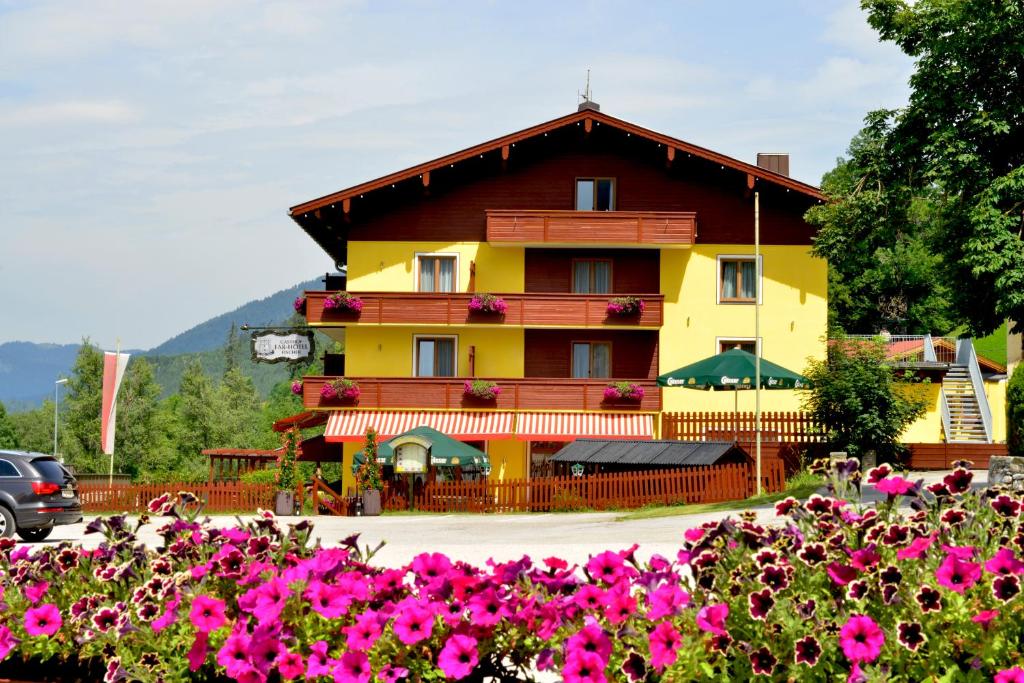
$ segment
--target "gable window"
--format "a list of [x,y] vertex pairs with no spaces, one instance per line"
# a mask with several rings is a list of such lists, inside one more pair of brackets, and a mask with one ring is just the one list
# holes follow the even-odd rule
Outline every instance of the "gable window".
[[611,281],[612,261],[605,259],[574,259],[572,265],[573,270],[572,293],[589,294],[602,294],[611,292]]
[[456,288],[456,273],[457,267],[455,255],[417,255],[418,265],[417,271],[418,291],[423,292],[454,292]]
[[453,377],[457,375],[456,358],[456,337],[436,337],[416,336],[415,341],[415,377]]
[[615,209],[615,181],[611,178],[577,178],[576,183],[576,211],[611,211]]
[[611,376],[611,344],[607,342],[573,342],[572,347],[572,378],[607,378]]
[[755,262],[753,256],[718,256],[718,282],[719,303],[754,303],[757,292],[757,282]]
[[723,338],[721,337],[717,339],[717,352],[720,353],[737,348],[752,354],[756,354],[756,344],[754,338]]

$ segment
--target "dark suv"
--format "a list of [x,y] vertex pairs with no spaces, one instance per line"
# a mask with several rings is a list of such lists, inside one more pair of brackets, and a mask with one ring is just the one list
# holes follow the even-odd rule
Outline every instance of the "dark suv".
[[80,522],[83,517],[76,479],[56,459],[49,455],[22,451],[0,450],[0,537],[9,537],[16,531],[21,538],[27,541],[41,541],[49,536],[54,526]]

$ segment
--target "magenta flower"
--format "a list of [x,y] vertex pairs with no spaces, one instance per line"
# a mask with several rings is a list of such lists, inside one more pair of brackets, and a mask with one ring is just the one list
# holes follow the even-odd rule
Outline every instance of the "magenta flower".
[[383,683],[397,683],[406,679],[409,673],[409,670],[403,667],[398,667],[388,664],[378,672],[377,679]]
[[190,619],[193,626],[200,632],[211,632],[221,627],[226,622],[224,601],[204,595],[199,595],[194,599],[190,612]]
[[50,584],[46,581],[39,581],[25,586],[23,590],[26,599],[33,605],[39,602],[39,601],[47,592]]
[[1018,560],[1013,550],[1004,547],[999,549],[993,557],[986,562],[984,566],[987,571],[994,574],[1020,574],[1024,573],[1024,563]]
[[884,634],[872,618],[864,615],[853,615],[842,627],[839,634],[840,645],[846,657],[853,663],[871,663],[878,657],[885,640]]
[[878,482],[875,486],[880,492],[885,493],[890,497],[901,496],[906,494],[914,488],[914,484],[908,480],[898,476],[890,476]]
[[690,595],[675,584],[664,584],[657,589],[648,597],[649,605],[646,616],[648,620],[655,621],[667,616],[675,616],[690,603]]
[[469,636],[455,634],[448,638],[437,659],[437,664],[444,672],[448,678],[457,680],[468,676],[478,663],[477,640]]
[[796,664],[801,664],[813,668],[817,663],[822,653],[822,649],[818,641],[814,636],[808,635],[794,643],[794,660]]
[[934,543],[936,536],[931,534],[931,536],[915,538],[907,547],[897,550],[897,558],[901,560],[912,559],[918,559],[922,557],[926,554],[928,548]]
[[432,611],[423,607],[413,606],[403,610],[395,620],[393,629],[395,634],[401,642],[407,645],[412,645],[432,636],[434,616]]
[[368,683],[372,675],[372,669],[368,658],[366,654],[362,652],[345,652],[332,672],[336,683]]
[[208,651],[208,633],[204,631],[200,631],[196,635],[192,645],[186,655],[189,667],[189,671],[196,672],[204,664]]
[[3,661],[8,655],[17,645],[20,641],[13,634],[7,626],[0,624],[0,661]]
[[218,652],[216,658],[217,664],[224,668],[228,676],[237,678],[254,669],[249,661],[250,637],[243,633],[233,632],[226,640]]
[[302,395],[303,391],[303,380],[294,380],[291,385],[291,390],[292,394],[297,395]]
[[31,636],[43,635],[48,637],[54,635],[61,627],[63,623],[59,609],[54,604],[48,603],[37,607],[28,609],[24,616],[24,626],[27,634]]
[[613,646],[611,640],[601,627],[592,617],[588,617],[589,622],[582,628],[568,639],[566,643],[566,652],[570,654],[577,652],[586,652],[596,654],[605,665],[612,654]]
[[331,660],[327,657],[328,645],[324,640],[318,640],[310,648],[310,654],[307,660],[307,665],[305,675],[308,679],[314,680],[318,677],[324,675],[329,674],[331,670]]
[[305,667],[302,656],[297,653],[283,651],[278,657],[276,663],[277,669],[283,679],[296,679],[303,675],[305,671]]
[[714,605],[709,605],[701,608],[696,617],[696,625],[702,630],[717,635],[726,635],[725,621],[729,613],[729,608],[728,604],[718,604]]
[[613,624],[621,624],[634,614],[637,608],[637,603],[635,598],[626,590],[614,591],[612,599],[609,602],[605,611],[605,615],[609,622]]
[[972,622],[976,623],[982,626],[983,629],[987,629],[992,621],[999,615],[999,610],[984,610],[972,617]]
[[658,671],[675,662],[677,658],[677,652],[683,643],[680,634],[670,622],[662,622],[649,634],[649,645],[651,656],[651,665]]
[[429,583],[438,578],[443,578],[451,569],[452,565],[448,557],[441,553],[422,553],[414,558],[411,566],[412,570],[420,579]]
[[948,589],[961,594],[979,580],[981,573],[981,566],[976,563],[963,561],[950,553],[943,561],[936,570],[935,574],[938,584]]
[[828,566],[826,571],[829,577],[838,585],[844,586],[851,581],[857,578],[859,572],[853,567],[835,562],[831,562]]
[[499,596],[493,588],[488,588],[469,599],[468,607],[474,624],[482,626],[493,626],[499,623],[505,615],[506,611]]
[[346,593],[342,588],[336,585],[326,584],[320,581],[313,581],[309,585],[303,595],[310,603],[312,609],[325,618],[330,619],[337,618],[346,613],[351,602]]
[[620,554],[612,551],[606,551],[598,555],[591,557],[586,566],[588,573],[596,579],[605,583],[610,584],[617,582],[624,572],[624,561]]
[[366,651],[374,645],[382,633],[382,628],[376,612],[371,610],[364,613],[358,617],[355,623],[344,629],[347,636],[347,646],[349,650]]
[[1011,668],[1002,670],[997,673],[993,679],[993,683],[1024,683],[1024,668],[1017,666]]
[[562,671],[563,683],[607,683],[604,671],[606,664],[599,656],[594,653],[583,651],[575,651],[567,656]]

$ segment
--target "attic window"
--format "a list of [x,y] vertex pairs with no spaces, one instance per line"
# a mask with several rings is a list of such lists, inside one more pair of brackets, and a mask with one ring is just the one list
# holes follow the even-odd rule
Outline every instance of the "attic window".
[[611,211],[615,209],[615,180],[611,178],[576,178],[576,211]]

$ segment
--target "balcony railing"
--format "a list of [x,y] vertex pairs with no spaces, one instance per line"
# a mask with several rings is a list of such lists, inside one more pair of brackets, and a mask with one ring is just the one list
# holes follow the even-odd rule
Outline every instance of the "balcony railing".
[[527,244],[598,244],[647,245],[667,247],[687,247],[694,244],[696,236],[696,214],[692,212],[571,211],[503,210],[487,210],[486,215],[486,236],[489,243],[522,245]]
[[[490,325],[514,327],[549,326],[580,327],[620,327],[659,328],[663,323],[664,296],[660,294],[606,295],[529,293],[495,294],[504,300],[508,307],[504,314],[472,312],[467,308],[474,294],[462,293],[422,293],[352,292],[364,302],[361,313],[324,308],[324,301],[332,292],[306,291],[306,320],[312,324],[333,324]],[[644,300],[645,310],[637,315],[621,316],[607,314],[608,302],[612,297],[633,296]]]
[[412,378],[347,378],[358,383],[360,394],[356,400],[322,399],[321,391],[325,383],[338,378],[319,376],[306,376],[303,381],[303,402],[305,408],[416,409],[542,410],[589,411],[631,411],[656,412],[662,410],[661,390],[653,380],[628,380],[642,387],[645,396],[639,400],[606,400],[603,393],[610,383],[623,380],[604,379],[540,378],[488,378],[501,388],[500,394],[490,401],[464,395],[465,378],[416,377]]

